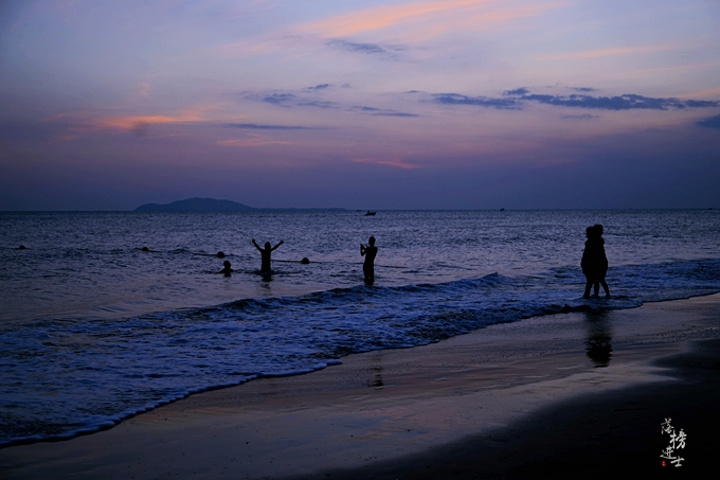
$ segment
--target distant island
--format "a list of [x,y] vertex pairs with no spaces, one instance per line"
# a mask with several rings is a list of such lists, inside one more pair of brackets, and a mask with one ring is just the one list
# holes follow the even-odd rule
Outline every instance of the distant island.
[[258,209],[246,205],[228,200],[221,200],[209,198],[192,198],[173,202],[168,204],[161,204],[151,203],[142,205],[133,210],[136,212],[232,212],[253,211]]
[[186,212],[190,213],[209,212],[250,212],[255,211],[259,212],[266,211],[312,211],[316,210],[335,211],[343,211],[346,209],[337,208],[258,208],[227,200],[221,200],[210,198],[198,198],[196,197],[177,201],[167,204],[148,203],[137,207],[134,212],[154,213],[167,212]]

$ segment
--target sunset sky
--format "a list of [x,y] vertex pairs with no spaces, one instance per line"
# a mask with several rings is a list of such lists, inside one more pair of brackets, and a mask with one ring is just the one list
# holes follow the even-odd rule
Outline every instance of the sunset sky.
[[192,197],[227,199],[257,207],[338,207],[356,209],[549,208],[720,208],[720,2],[716,0],[232,0],[1,0],[0,9],[0,210],[129,210],[147,202],[162,203]]

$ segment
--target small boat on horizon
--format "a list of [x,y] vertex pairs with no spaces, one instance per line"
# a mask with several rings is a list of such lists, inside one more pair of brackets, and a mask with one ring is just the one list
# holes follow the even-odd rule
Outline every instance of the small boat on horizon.
[[374,211],[367,211],[365,214],[365,216],[375,216],[376,214],[376,212]]

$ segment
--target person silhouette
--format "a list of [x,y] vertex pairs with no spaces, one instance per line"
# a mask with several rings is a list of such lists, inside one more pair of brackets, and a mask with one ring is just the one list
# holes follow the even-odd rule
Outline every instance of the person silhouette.
[[609,288],[605,280],[608,269],[608,262],[604,247],[604,240],[602,237],[604,229],[602,225],[597,224],[586,229],[586,236],[587,238],[581,261],[581,267],[586,279],[586,285],[583,297],[589,298],[591,289],[594,289],[594,296],[598,297],[600,284],[602,285],[606,295],[606,297],[610,297]]
[[363,265],[364,281],[366,285],[374,285],[374,261],[378,251],[378,249],[375,245],[375,239],[373,235],[369,239],[369,244],[367,247],[361,243],[360,250],[361,256],[365,257]]
[[227,260],[226,259],[223,263],[223,269],[219,272],[222,273],[226,276],[231,276],[231,274],[234,270],[231,267],[231,262]]
[[278,248],[278,247],[284,243],[284,241],[280,241],[276,246],[272,247],[269,241],[264,244],[264,248],[260,247],[254,239],[252,239],[253,245],[260,251],[261,255],[261,266],[260,273],[264,276],[269,276],[271,272],[271,252]]

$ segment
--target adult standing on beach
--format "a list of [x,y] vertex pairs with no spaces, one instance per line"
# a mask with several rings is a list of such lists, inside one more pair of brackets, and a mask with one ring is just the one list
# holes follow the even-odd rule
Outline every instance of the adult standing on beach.
[[363,265],[364,281],[366,285],[374,285],[374,262],[378,249],[375,245],[375,239],[373,235],[369,239],[369,245],[367,246],[361,244],[360,250],[361,256],[365,257],[364,263]]
[[586,285],[584,294],[584,298],[589,298],[591,289],[594,288],[594,295],[597,297],[599,293],[599,286],[602,285],[606,295],[606,297],[610,297],[609,289],[605,279],[608,268],[608,262],[604,248],[603,229],[603,225],[597,224],[586,229],[586,234],[587,238],[581,261],[581,268],[586,277]]
[[270,242],[266,242],[263,248],[258,245],[254,238],[252,240],[253,245],[260,251],[261,255],[261,266],[260,273],[265,276],[270,275],[271,271],[271,252],[278,248],[278,247],[284,243],[284,241],[280,241],[276,246],[272,247],[271,246]]

